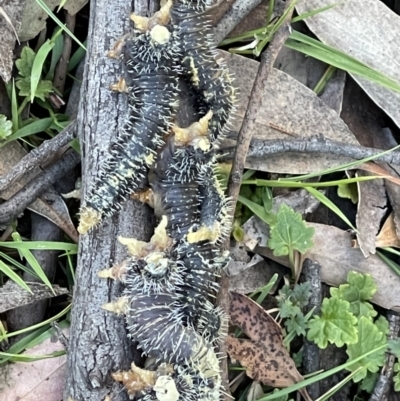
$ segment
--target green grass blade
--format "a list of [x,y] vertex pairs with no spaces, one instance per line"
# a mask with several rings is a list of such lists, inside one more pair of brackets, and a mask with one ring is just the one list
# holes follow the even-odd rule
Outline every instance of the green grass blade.
[[15,336],[26,333],[30,331],[35,330],[42,327],[47,325],[57,320],[65,315],[69,312],[72,307],[72,304],[69,304],[66,308],[56,315],[42,322],[24,329],[19,330],[11,333],[9,333],[4,337],[0,337],[0,341],[1,341],[5,338],[9,338]]
[[46,118],[40,119],[28,124],[21,128],[13,134],[8,137],[7,140],[1,143],[0,147],[14,140],[19,139],[32,135],[46,131],[53,123],[53,119],[50,117]]
[[307,187],[307,186],[303,188],[306,190],[313,196],[327,207],[333,212],[336,214],[354,230],[357,231],[356,229],[351,223],[348,219],[338,207],[329,199],[322,193],[315,189],[316,188]]
[[264,286],[255,290],[250,296],[250,298],[253,298],[256,294],[260,293],[256,301],[260,305],[264,300],[267,295],[268,295],[275,284],[279,276],[276,272],[271,278],[268,283]]
[[[55,293],[51,283],[50,282],[45,273],[40,265],[37,260],[29,249],[25,249],[17,248],[22,255],[32,268],[39,278],[53,293],[55,296]],[[19,233],[15,232],[11,235],[13,239],[16,244],[22,244],[23,242],[20,237]]]
[[63,37],[61,35],[57,35],[57,33],[55,33],[54,35],[53,33],[53,38],[54,46],[52,50],[50,67],[48,72],[45,78],[47,80],[53,80],[54,76],[54,72],[57,64],[62,54],[64,45]]
[[13,78],[12,83],[11,102],[11,110],[12,116],[13,130],[14,134],[19,128],[19,122],[18,103],[15,85],[15,81]]
[[18,244],[11,242],[0,242],[0,247],[14,249],[45,250],[52,250],[67,251],[76,254],[78,250],[78,245],[70,243],[59,242],[33,241],[23,241],[22,243]]
[[267,213],[266,212],[263,206],[259,205],[244,197],[240,195],[239,194],[238,201],[246,206],[257,216],[269,225],[271,225],[274,221],[274,219],[272,215]]
[[[389,268],[393,270],[399,277],[400,275],[400,266],[395,262],[382,253],[378,251],[377,250],[377,255],[387,264]],[[386,250],[389,250],[385,248],[383,248]],[[395,253],[394,251],[393,253]]]
[[44,63],[48,55],[53,48],[56,42],[51,42],[48,38],[40,48],[36,55],[32,66],[30,83],[31,85],[31,102],[33,102],[39,82],[41,78]]
[[0,352],[0,356],[7,357],[12,361],[15,362],[32,362],[44,359],[47,359],[62,356],[66,354],[66,353],[65,349],[61,351],[56,351],[50,354],[41,355],[37,356],[31,355],[25,355],[13,354],[2,352]]
[[[48,330],[48,327],[42,327],[31,333],[25,336],[18,341],[12,345],[7,350],[8,353],[13,355],[18,354],[26,349],[27,349],[29,344]],[[7,362],[11,357],[0,357],[0,364]]]
[[342,2],[340,3],[336,3],[309,11],[299,15],[291,20],[291,23],[302,21],[308,18],[316,15],[337,6],[338,5],[343,4]]
[[388,347],[386,344],[374,349],[366,353],[351,361],[345,363],[320,374],[314,376],[301,382],[284,389],[272,394],[270,394],[265,397],[261,397],[256,401],[268,401],[280,398],[291,393],[307,386],[314,383],[322,380],[347,368],[353,364],[367,357],[372,354]]
[[393,91],[400,92],[400,82],[399,82],[372,68],[345,53],[298,32],[293,31],[289,38],[285,43],[285,46],[317,59],[338,68],[367,79]]
[[9,264],[13,265],[19,269],[20,269],[27,273],[36,277],[37,277],[36,273],[30,268],[24,265],[12,258],[6,254],[2,252],[0,252],[0,257],[1,257],[6,260]]
[[[83,48],[79,47],[74,53],[71,57],[68,63],[67,70],[69,72],[71,72],[80,62],[84,57],[86,53],[86,50]],[[83,43],[86,44],[86,41]]]
[[307,179],[321,176],[332,173],[354,168],[362,164],[367,162],[372,161],[378,157],[386,155],[396,150],[400,150],[400,145],[398,145],[391,149],[384,151],[372,156],[367,157],[363,159],[348,163],[343,164],[336,167],[331,168],[314,173],[312,173],[295,177],[281,178],[280,181],[294,181],[303,180]]
[[29,287],[20,276],[13,271],[9,266],[2,261],[0,259],[0,271],[2,272],[18,285],[22,288],[29,292],[33,295],[33,293]]
[[361,370],[364,368],[360,366],[360,367],[353,372],[349,374],[346,378],[341,381],[334,386],[323,395],[315,400],[316,401],[325,401],[329,399],[331,397],[346,384],[351,381],[356,374]]
[[81,47],[86,50],[86,48],[76,37],[56,16],[44,2],[43,0],[36,0],[36,1],[40,6],[53,20],[59,27],[75,40],[76,43]]
[[323,182],[302,182],[294,181],[273,180],[264,180],[260,179],[248,180],[242,182],[243,185],[254,185],[267,187],[290,188],[302,188],[306,187],[317,188],[322,188],[354,183],[363,182],[378,179],[386,178],[386,176],[364,176],[360,177],[345,178],[340,180],[336,180]]

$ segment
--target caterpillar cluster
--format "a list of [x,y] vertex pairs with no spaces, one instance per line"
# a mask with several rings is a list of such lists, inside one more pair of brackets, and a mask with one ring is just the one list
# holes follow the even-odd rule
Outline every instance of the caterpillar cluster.
[[[80,232],[84,233],[100,222],[103,216],[112,214],[129,194],[152,205],[160,221],[151,240],[147,243],[133,239],[120,239],[128,248],[130,257],[121,264],[100,272],[100,277],[120,280],[125,288],[122,298],[112,303],[104,305],[104,309],[125,315],[129,334],[150,362],[146,370],[132,366],[132,371],[114,374],[115,379],[123,382],[130,396],[143,396],[146,400],[173,401],[218,401],[222,390],[218,358],[215,348],[227,333],[227,316],[211,302],[218,290],[216,279],[220,271],[229,262],[229,255],[219,249],[219,244],[230,232],[229,220],[230,202],[225,196],[216,175],[216,148],[227,129],[235,95],[227,68],[218,63],[210,36],[210,29],[205,12],[210,4],[210,0],[168,0],[166,5],[151,18],[132,16],[138,32],[125,38],[113,51],[113,55],[121,54],[127,68],[126,78],[117,86],[128,93],[130,116],[124,130],[113,141],[110,148],[111,157],[103,165],[101,175],[85,198],[85,205],[81,211]],[[177,127],[174,122],[178,96],[178,79],[184,77],[191,82],[198,98],[200,120],[186,128]],[[142,190],[141,182],[147,176],[151,189]]]

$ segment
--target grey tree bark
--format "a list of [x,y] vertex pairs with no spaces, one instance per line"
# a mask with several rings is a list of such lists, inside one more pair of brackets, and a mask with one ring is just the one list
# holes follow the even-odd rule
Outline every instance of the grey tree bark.
[[[143,240],[148,240],[152,232],[152,217],[149,209],[145,206],[128,202],[118,216],[105,220],[99,228],[80,238],[78,262],[74,292],[68,359],[66,387],[64,394],[64,400],[85,401],[103,401],[107,395],[114,401],[125,401],[129,399],[125,391],[111,379],[110,372],[128,368],[133,359],[135,352],[131,342],[127,336],[123,317],[117,317],[101,309],[101,305],[115,299],[121,292],[120,284],[101,279],[97,275],[98,271],[122,260],[126,255],[125,251],[117,241],[118,235],[134,237]],[[83,162],[84,192],[91,186],[101,163],[107,155],[107,150],[110,138],[122,128],[127,111],[126,95],[116,94],[109,91],[110,84],[117,81],[122,72],[122,65],[117,61],[106,58],[106,54],[116,40],[129,30],[129,14],[131,10],[131,3],[127,0],[92,0],[91,4],[87,56],[81,91],[80,105],[77,120],[77,132],[80,139],[83,153]],[[155,2],[144,0],[143,5],[155,4]],[[149,8],[142,7],[141,12],[146,13]]]

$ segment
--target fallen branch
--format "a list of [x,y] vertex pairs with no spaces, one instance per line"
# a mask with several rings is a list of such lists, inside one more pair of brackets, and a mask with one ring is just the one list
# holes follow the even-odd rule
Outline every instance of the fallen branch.
[[10,199],[0,205],[0,224],[9,222],[14,219],[25,210],[25,208],[37,198],[47,187],[63,177],[70,170],[79,164],[81,157],[75,150],[70,149],[63,154],[63,156],[48,168],[43,171],[43,173],[36,177]]
[[[257,115],[262,103],[262,99],[267,87],[267,82],[273,67],[276,57],[283,46],[290,33],[290,22],[292,15],[293,8],[288,14],[285,20],[272,39],[266,51],[262,53],[259,67],[256,78],[254,82],[245,116],[237,140],[231,172],[228,183],[227,195],[231,200],[232,206],[231,217],[232,222],[240,189],[245,162],[253,134],[256,130],[256,123]],[[230,301],[229,292],[229,277],[223,272],[221,279],[221,284],[219,293],[217,297],[217,305],[223,308],[226,313],[229,314],[229,305]],[[222,356],[221,368],[223,381],[228,392],[228,368],[225,345],[222,345],[220,349]],[[230,244],[229,237],[222,248],[228,251]],[[285,0],[285,8],[288,8],[292,0]],[[228,396],[224,397],[228,400]]]
[[52,139],[44,141],[39,147],[34,149],[25,156],[2,177],[0,177],[0,193],[9,187],[9,186],[23,175],[34,168],[39,166],[43,160],[47,159],[50,155],[54,154],[58,151],[75,137],[76,129],[76,124],[74,120],[62,131]]
[[[304,153],[329,154],[333,156],[342,156],[351,158],[356,160],[360,160],[377,155],[385,151],[381,149],[377,149],[337,142],[324,138],[304,139],[294,140],[283,140],[279,139],[269,140],[262,140],[256,139],[252,141],[246,158],[262,158],[269,155],[289,152]],[[400,151],[394,151],[377,157],[373,160],[400,165]],[[222,160],[232,159],[235,149],[233,148],[224,149]]]

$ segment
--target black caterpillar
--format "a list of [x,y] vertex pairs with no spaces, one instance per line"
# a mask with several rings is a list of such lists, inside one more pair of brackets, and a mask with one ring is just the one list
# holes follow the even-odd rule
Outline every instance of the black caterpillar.
[[168,131],[172,124],[172,118],[177,107],[178,83],[178,74],[181,68],[179,61],[181,57],[179,52],[178,37],[176,30],[169,30],[165,27],[156,25],[149,31],[132,38],[125,39],[123,60],[126,64],[127,73],[125,79],[129,103],[129,118],[123,131],[113,141],[110,146],[111,157],[101,166],[101,175],[95,182],[92,189],[85,197],[85,206],[80,213],[80,225],[78,229],[80,233],[85,233],[101,221],[102,217],[111,215],[120,208],[121,203],[131,193],[135,191],[146,176],[148,167],[152,164],[158,148],[163,145],[163,137]]
[[183,64],[186,73],[190,78],[191,83],[201,98],[201,102],[207,110],[213,111],[213,117],[210,122],[210,139],[213,144],[217,144],[227,132],[229,125],[229,119],[234,109],[235,99],[235,90],[232,84],[233,80],[224,63],[217,59],[218,55],[215,48],[212,35],[212,27],[207,12],[208,8],[213,4],[215,0],[174,0],[171,10],[171,17],[173,24],[179,26],[180,39],[183,56]]
[[[132,256],[120,265],[99,273],[101,277],[108,277],[121,280],[125,286],[123,297],[116,302],[103,306],[107,310],[125,314],[129,334],[138,344],[143,353],[152,361],[146,371],[133,366],[132,372],[124,372],[115,379],[123,382],[130,395],[142,395],[146,400],[173,401],[218,401],[222,390],[218,358],[213,346],[226,335],[227,317],[210,302],[219,289],[215,279],[230,257],[218,249],[219,241],[230,233],[229,216],[230,206],[219,184],[215,170],[216,163],[215,150],[227,129],[229,116],[232,112],[235,92],[228,71],[216,60],[214,48],[210,44],[210,30],[205,13],[210,1],[168,0],[166,8],[171,14],[164,22],[165,12],[161,11],[150,19],[134,16],[135,25],[145,32],[127,44],[129,98],[132,114],[127,127],[134,132],[124,131],[112,145],[113,163],[108,162],[104,173],[82,212],[81,232],[87,231],[104,215],[112,213],[127,194],[135,192],[138,199],[146,199],[152,203],[161,221],[149,243],[133,240],[123,240]],[[171,127],[177,93],[177,78],[180,73],[188,77],[196,90],[202,118],[187,128]],[[169,40],[162,43],[160,48],[145,50],[143,42],[152,47],[151,35],[156,30],[169,32]],[[151,71],[147,70],[142,54],[162,54],[167,62],[164,70],[159,59],[150,58]],[[138,192],[140,183],[150,164],[149,181],[153,191]],[[130,65],[135,59],[143,63],[135,69]],[[159,25],[170,20],[173,25],[167,28]],[[135,135],[140,135],[143,140],[140,144]],[[130,381],[130,373],[136,377]]]

